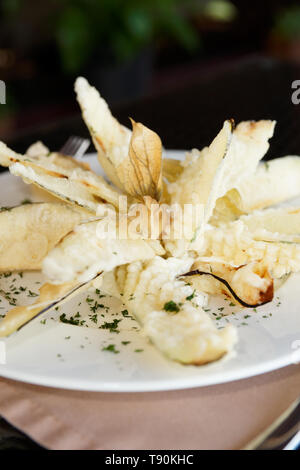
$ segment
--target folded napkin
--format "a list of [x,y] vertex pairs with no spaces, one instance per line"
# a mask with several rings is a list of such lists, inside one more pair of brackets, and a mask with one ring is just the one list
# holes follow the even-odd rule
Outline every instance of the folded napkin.
[[11,423],[42,445],[50,449],[100,449],[104,450],[145,449],[157,450],[166,449],[238,449],[242,448],[287,408],[300,395],[300,365],[293,365],[277,371],[245,380],[214,386],[178,391],[143,393],[104,393],[72,391],[40,387],[4,379],[0,379],[0,414]]

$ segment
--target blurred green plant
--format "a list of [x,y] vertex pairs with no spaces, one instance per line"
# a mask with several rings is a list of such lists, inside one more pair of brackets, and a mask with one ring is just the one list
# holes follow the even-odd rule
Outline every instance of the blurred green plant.
[[2,11],[7,17],[16,15],[22,6],[22,0],[2,0],[2,4],[1,9]]
[[[122,63],[134,58],[143,50],[165,40],[172,40],[191,54],[201,46],[201,38],[196,26],[197,20],[200,16],[223,22],[229,22],[237,16],[237,9],[230,0],[44,0],[43,7],[44,36],[48,41],[50,36],[57,45],[64,71],[71,74],[77,73],[95,57],[111,63]],[[39,0],[1,0],[1,11],[9,21],[23,16],[25,12],[31,16],[37,21],[41,12],[34,15],[35,7]]]
[[204,6],[203,11],[204,15],[213,19],[217,21],[228,22],[232,21],[238,16],[238,11],[236,7],[232,2],[225,0],[209,0]]
[[61,0],[59,9],[54,20],[54,33],[59,49],[65,71],[75,73],[88,62],[92,55],[99,51],[107,51],[116,63],[129,60],[154,41],[160,38],[170,37],[188,51],[192,52],[198,48],[200,43],[199,35],[189,20],[190,15],[197,11],[203,2],[199,0],[86,0]]
[[287,39],[300,38],[300,5],[293,5],[288,7],[281,11],[279,13],[275,19],[274,32]]

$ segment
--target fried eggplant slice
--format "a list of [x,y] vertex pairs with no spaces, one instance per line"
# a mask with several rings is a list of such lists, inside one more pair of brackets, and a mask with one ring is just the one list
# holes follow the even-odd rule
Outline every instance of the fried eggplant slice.
[[[229,264],[236,267],[256,261],[263,264],[274,280],[291,273],[300,271],[300,244],[296,242],[286,240],[286,236],[280,235],[282,240],[278,237],[272,240],[256,240],[246,225],[240,219],[227,225],[220,227],[215,227],[205,231],[202,248],[198,252],[199,259],[208,263],[212,263],[215,261],[221,261],[225,264]],[[267,233],[272,235],[272,232]]]
[[169,191],[172,195],[171,199],[172,203],[187,204],[197,204],[203,208],[203,214],[199,225],[194,227],[193,248],[197,248],[197,244],[201,244],[203,232],[213,213],[217,200],[223,196],[231,189],[235,188],[241,179],[249,174],[254,173],[259,161],[265,154],[269,147],[268,139],[273,135],[275,123],[271,121],[247,122],[242,122],[234,129],[233,121],[225,121],[222,129],[209,147],[204,149],[200,152],[194,150],[192,157],[177,181],[169,186]]
[[33,319],[40,315],[44,314],[53,308],[60,306],[65,302],[70,300],[74,295],[78,295],[82,291],[88,289],[89,285],[102,275],[100,274],[89,282],[80,284],[73,282],[55,285],[46,282],[40,289],[40,294],[34,304],[27,306],[17,306],[9,311],[0,323],[0,337],[7,337],[27,324]]
[[229,297],[235,302],[237,302],[244,307],[251,308],[259,307],[273,300],[274,290],[273,280],[265,266],[257,262],[252,262],[246,265],[235,267],[214,262],[209,264],[197,261],[194,264],[191,271],[182,276],[188,278],[194,288],[201,292],[205,292],[212,295],[219,294],[225,295]]
[[71,156],[65,155],[58,152],[51,152],[48,147],[45,146],[43,142],[38,141],[30,145],[26,152],[26,156],[30,157],[43,159],[43,157],[49,158],[53,163],[62,168],[70,170],[72,169],[81,168],[85,170],[91,170],[90,166],[87,162],[81,161]]
[[2,143],[0,143],[0,165],[8,166],[11,173],[22,178],[26,183],[35,185],[49,192],[55,196],[71,204],[77,204],[92,212],[97,213],[97,210],[101,204],[111,204],[118,209],[120,193],[107,183],[102,177],[87,169],[70,158],[56,153],[51,153],[47,156],[43,155],[35,156],[17,154]]
[[0,211],[0,271],[23,270],[31,270],[40,269],[43,260],[50,250],[79,223],[86,216],[75,210],[70,207],[62,204],[44,203],[36,203],[34,204],[28,204]]
[[83,118],[90,132],[92,139],[97,151],[99,161],[109,179],[118,187],[122,189],[123,185],[120,180],[117,174],[116,169],[128,155],[129,145],[132,134],[130,130],[120,124],[112,115],[107,104],[96,89],[90,85],[86,79],[82,77],[78,77],[75,83],[75,90],[78,102],[81,108]]
[[[149,261],[138,261],[115,269],[114,273],[115,283],[112,282],[111,275],[104,275],[102,289],[109,290],[114,283],[122,294],[122,300],[129,312],[133,314],[142,327],[143,332],[147,335],[157,349],[170,359],[185,364],[202,365],[219,359],[233,349],[237,339],[236,330],[231,324],[222,330],[218,330],[213,321],[202,308],[206,300],[206,296],[200,293],[196,293],[192,287],[177,277],[192,265],[193,259],[182,260],[173,258],[164,259],[158,256]],[[116,291],[116,286],[112,291]]]
[[235,220],[244,214],[249,214],[255,211],[279,204],[290,200],[300,195],[300,156],[287,156],[269,161],[260,163],[255,173],[246,177],[237,185],[236,189],[231,190],[224,196],[218,200],[210,223],[217,226],[225,222],[229,222]]
[[239,217],[240,219],[246,226],[256,240],[261,240],[283,242],[291,242],[300,243],[300,208],[284,207],[286,208],[280,208],[268,209],[260,211],[256,211],[251,214]]
[[110,271],[116,266],[141,259],[150,259],[157,254],[161,255],[165,253],[159,241],[155,240],[131,239],[119,239],[115,237],[109,232],[105,234],[101,229],[98,222],[90,222],[76,227],[73,232],[68,234],[47,256],[43,262],[43,271],[47,279],[52,281],[61,283],[76,280],[79,282],[85,282],[92,278],[100,271]]
[[229,222],[237,219],[244,214],[249,214],[254,211],[276,205],[290,200],[300,195],[300,156],[288,156],[260,163],[255,173],[246,177],[237,185],[236,189],[231,190],[224,196],[218,200],[212,217],[210,223],[217,226],[225,222]]
[[244,213],[240,208],[239,202],[240,196],[236,189],[231,189],[226,195],[218,199],[217,199],[215,207],[212,215],[210,219],[209,223],[214,226],[219,226],[225,223],[231,222],[238,219]]
[[270,161],[260,163],[255,173],[242,180],[236,188],[240,197],[236,200],[232,200],[237,205],[238,209],[245,213],[249,213],[255,210],[264,208],[275,205],[299,196],[300,192],[300,156],[287,156],[282,158],[278,158]]
[[160,138],[156,133],[140,123],[131,120],[133,128],[132,132],[120,125],[118,121],[113,117],[106,103],[95,88],[90,86],[84,78],[80,77],[75,81],[75,89],[78,101],[81,107],[84,119],[89,129],[98,154],[99,161],[110,180],[118,187],[128,194],[139,199],[145,196],[149,196],[158,201],[161,197],[162,187],[162,166],[161,162],[162,148]]

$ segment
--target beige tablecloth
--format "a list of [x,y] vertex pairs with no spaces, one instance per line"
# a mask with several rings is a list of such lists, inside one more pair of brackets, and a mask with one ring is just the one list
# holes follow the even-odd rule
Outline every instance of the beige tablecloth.
[[214,386],[181,391],[142,393],[102,393],[71,391],[39,387],[0,378],[0,414],[15,426],[41,444],[50,449],[150,449],[154,450],[167,449],[240,449],[275,419],[300,393],[300,365],[294,365],[271,373],[241,381]]

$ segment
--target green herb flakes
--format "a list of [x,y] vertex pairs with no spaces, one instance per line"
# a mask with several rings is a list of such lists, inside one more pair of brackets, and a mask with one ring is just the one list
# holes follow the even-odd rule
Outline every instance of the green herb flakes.
[[168,312],[173,312],[178,313],[180,311],[180,307],[172,300],[164,304],[164,310]]

